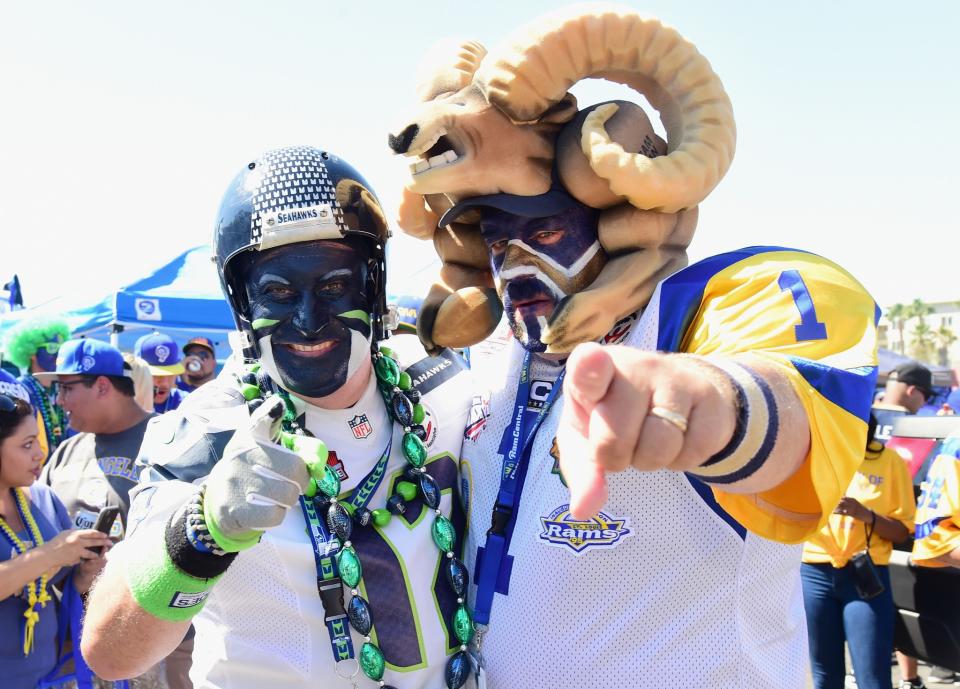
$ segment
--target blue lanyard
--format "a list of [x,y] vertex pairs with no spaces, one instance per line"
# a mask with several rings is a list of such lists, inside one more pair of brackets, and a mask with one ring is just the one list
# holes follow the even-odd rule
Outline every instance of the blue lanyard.
[[[335,662],[351,659],[354,655],[351,636],[343,601],[342,585],[336,562],[336,556],[341,546],[338,538],[331,533],[326,523],[317,513],[313,500],[300,496],[299,501],[307,526],[307,532],[310,538],[317,571],[317,587],[324,609],[324,620],[328,633]],[[368,475],[358,483],[348,502],[357,510],[366,508],[385,476],[392,445],[392,431],[387,445],[380,458]]]
[[513,559],[508,553],[534,440],[538,431],[561,391],[565,369],[558,377],[540,410],[529,410],[531,353],[525,351],[512,420],[501,440],[499,451],[503,458],[500,487],[492,513],[491,526],[487,533],[486,544],[477,553],[477,595],[474,608],[474,619],[477,624],[488,625],[495,592],[507,595]]

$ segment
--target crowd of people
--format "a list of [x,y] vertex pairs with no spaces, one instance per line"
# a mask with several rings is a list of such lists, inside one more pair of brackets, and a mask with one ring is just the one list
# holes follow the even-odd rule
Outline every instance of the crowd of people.
[[[128,522],[130,490],[137,484],[139,472],[136,462],[149,421],[213,378],[215,363],[214,343],[203,336],[189,340],[182,350],[190,370],[181,363],[181,351],[172,338],[158,331],[139,338],[133,352],[124,354],[110,344],[94,339],[72,339],[63,320],[26,320],[13,328],[4,342],[4,359],[23,371],[19,377],[0,370],[0,528],[10,548],[0,549],[2,629],[0,636],[0,672],[11,687],[32,687],[65,675],[64,666],[75,668],[69,674],[89,681],[90,675],[66,629],[79,636],[82,605],[93,580],[104,566],[110,546],[124,537]],[[191,643],[189,639],[163,663],[169,689],[191,688],[188,676]]]
[[[212,242],[218,276],[236,321],[235,349],[217,372],[214,342],[194,337],[181,348],[165,333],[147,333],[128,354],[94,338],[73,339],[63,323],[27,323],[4,344],[21,377],[0,380],[0,533],[9,547],[0,551],[0,677],[14,689],[48,685],[69,656],[77,683],[130,680],[161,666],[169,687],[247,688],[321,686],[502,689],[535,686],[802,689],[811,672],[817,689],[836,689],[845,683],[844,644],[849,644],[855,680],[864,689],[889,686],[894,613],[887,567],[892,547],[915,531],[914,562],[942,566],[960,563],[959,441],[945,443],[938,493],[916,505],[903,461],[878,441],[891,413],[910,413],[930,395],[929,371],[915,365],[893,371],[875,409],[877,305],[855,278],[829,260],[804,251],[755,245],[685,265],[699,205],[722,178],[733,157],[735,129],[729,98],[704,57],[674,30],[625,10],[574,9],[535,22],[519,44],[499,56],[470,41],[419,88],[412,121],[388,136],[392,153],[414,159],[398,222],[403,231],[432,241],[443,266],[417,317],[417,337],[392,335],[398,323],[386,299],[389,222],[369,182],[349,162],[324,148],[293,146],[267,151],[240,168],[221,200]],[[579,108],[568,86],[599,73],[685,104],[665,120],[669,143],[659,137],[640,107],[620,101]],[[904,657],[904,687],[921,687],[910,658]]]

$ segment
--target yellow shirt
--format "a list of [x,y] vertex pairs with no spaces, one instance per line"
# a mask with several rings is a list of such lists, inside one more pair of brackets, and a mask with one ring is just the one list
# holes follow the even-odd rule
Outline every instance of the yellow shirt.
[[[894,450],[886,448],[878,441],[872,441],[858,470],[845,493],[876,513],[901,522],[910,530],[913,526],[916,508],[910,476],[905,462]],[[853,555],[866,548],[866,530],[869,524],[845,515],[831,514],[823,528],[805,543],[802,558],[805,563],[829,563],[838,568],[844,567]],[[888,565],[893,544],[874,532],[871,538],[870,555],[876,565]]]
[[929,470],[926,478],[921,485],[921,495],[917,504],[915,536],[912,558],[918,565],[933,567],[948,566],[932,560],[960,546],[960,437],[951,437],[946,440]]

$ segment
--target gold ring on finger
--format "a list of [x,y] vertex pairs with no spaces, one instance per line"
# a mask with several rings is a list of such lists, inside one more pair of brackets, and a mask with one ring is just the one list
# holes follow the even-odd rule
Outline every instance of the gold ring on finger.
[[666,421],[678,429],[682,433],[686,433],[688,426],[688,419],[681,414],[664,407],[658,406],[653,406],[647,414]]

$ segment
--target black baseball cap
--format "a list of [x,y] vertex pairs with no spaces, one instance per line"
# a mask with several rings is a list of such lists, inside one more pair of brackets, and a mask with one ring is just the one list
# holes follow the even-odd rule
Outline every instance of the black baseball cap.
[[934,392],[932,388],[932,372],[925,366],[916,362],[908,362],[900,365],[893,369],[888,376],[888,380],[893,380],[917,387],[929,398],[933,396]]
[[469,210],[487,207],[507,212],[521,217],[536,218],[546,217],[558,214],[582,204],[564,190],[560,185],[555,183],[547,192],[539,195],[525,196],[503,193],[479,196],[460,201],[441,216],[437,226],[443,228]]

